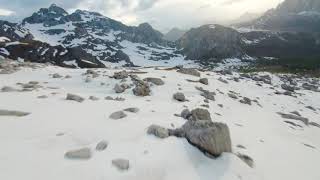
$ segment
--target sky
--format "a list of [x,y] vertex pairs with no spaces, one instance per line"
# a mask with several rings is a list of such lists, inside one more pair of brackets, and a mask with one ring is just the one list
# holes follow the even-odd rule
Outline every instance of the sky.
[[276,6],[284,0],[0,0],[0,19],[3,19],[13,21],[18,21],[25,17],[29,16],[34,12],[41,8],[50,6],[50,4],[54,3],[71,13],[77,9],[89,10],[99,12],[106,16],[122,22],[128,25],[137,25],[144,22],[148,22],[157,29],[161,30],[163,32],[175,27],[186,29],[199,26],[203,24],[214,23],[220,23],[222,24],[235,19],[247,12],[252,13],[262,13]]

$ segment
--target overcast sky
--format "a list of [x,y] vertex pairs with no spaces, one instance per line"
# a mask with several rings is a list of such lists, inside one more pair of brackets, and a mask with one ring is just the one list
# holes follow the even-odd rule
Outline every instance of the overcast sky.
[[72,12],[76,9],[81,9],[100,12],[104,15],[122,22],[129,25],[136,25],[143,22],[148,22],[161,31],[165,31],[173,27],[177,27],[186,29],[192,27],[208,23],[222,23],[236,18],[247,12],[254,13],[260,13],[277,6],[277,5],[284,0],[0,0],[0,13],[1,19],[18,20],[22,17],[30,16],[34,12],[43,7],[48,7],[50,4],[55,3],[70,12]]

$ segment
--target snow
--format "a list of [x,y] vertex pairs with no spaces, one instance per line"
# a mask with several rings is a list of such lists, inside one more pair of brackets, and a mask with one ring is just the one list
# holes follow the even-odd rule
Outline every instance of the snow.
[[209,26],[211,29],[215,29],[216,27],[216,25],[211,25]]
[[[226,94],[217,93],[216,102],[210,102],[210,111],[214,121],[227,123],[230,129],[233,146],[233,152],[246,154],[253,158],[255,164],[255,168],[250,168],[233,154],[223,154],[221,158],[213,159],[209,158],[182,138],[171,137],[166,139],[159,139],[146,134],[147,127],[152,124],[156,124],[166,127],[180,127],[186,121],[173,115],[182,111],[184,105],[192,109],[198,107],[203,103],[203,99],[194,87],[203,85],[187,82],[186,79],[198,79],[191,76],[179,74],[174,71],[158,70],[151,68],[141,68],[140,70],[149,73],[137,75],[142,78],[147,77],[161,77],[166,76],[164,86],[152,86],[152,95],[144,98],[133,96],[131,89],[120,95],[113,93],[113,86],[120,81],[109,78],[115,72],[122,69],[101,69],[104,75],[94,79],[89,83],[85,83],[83,74],[86,69],[67,69],[51,66],[40,69],[32,69],[26,68],[16,73],[8,75],[0,75],[0,87],[5,86],[18,87],[17,82],[39,81],[45,88],[30,92],[0,93],[0,109],[10,109],[31,112],[30,116],[20,117],[0,117],[0,139],[1,143],[0,164],[0,179],[8,179],[13,180],[28,179],[64,180],[71,179],[84,180],[93,179],[100,180],[104,179],[161,180],[181,179],[186,180],[237,180],[241,179],[248,180],[320,180],[318,169],[320,165],[320,129],[298,123],[304,127],[291,129],[276,112],[289,112],[297,110],[304,116],[315,122],[320,123],[319,109],[316,113],[304,107],[308,105],[319,108],[320,94],[303,90],[297,91],[301,94],[297,99],[289,96],[275,95],[269,85],[257,86],[253,80],[242,80],[238,83],[231,81],[227,85],[217,80],[221,77],[227,79],[234,76],[223,76],[213,72],[202,72],[202,76],[209,79],[209,86],[202,87],[211,91],[218,89]],[[64,153],[70,150],[89,146],[93,151],[93,157],[87,161],[68,160],[64,158]],[[263,107],[255,105],[249,106],[240,103],[227,97],[226,93],[231,90],[237,92],[244,96],[254,99],[258,98]],[[130,107],[137,107],[141,109],[137,114],[129,113],[127,118],[115,121],[108,118],[111,113]],[[130,170],[122,172],[112,167],[111,160],[116,158],[125,158],[130,160]],[[99,97],[99,101],[86,100],[80,103],[65,100],[66,93],[75,93],[87,98],[92,95]],[[179,103],[172,100],[172,94],[178,90],[179,83],[189,101],[184,103]],[[110,144],[104,152],[94,152],[95,145],[102,140],[107,140]],[[123,96],[127,101],[121,102],[101,100],[107,96]],[[54,73],[58,73],[62,75],[71,75],[72,79],[53,79],[48,76]],[[271,75],[276,86],[280,84],[278,76]],[[48,99],[37,99],[38,95],[48,95]],[[303,145],[303,143],[310,144],[318,149],[313,149]],[[246,149],[237,148],[239,144],[244,145]],[[61,87],[54,90],[46,87]],[[217,104],[223,104],[225,108],[220,108]],[[101,82],[109,82],[102,87]],[[55,135],[62,132],[62,136]],[[218,117],[215,113],[223,115]]]
[[11,41],[9,38],[5,37],[0,37],[0,42],[7,42]]
[[11,54],[7,51],[8,50],[4,48],[0,48],[0,53],[4,54],[5,55],[9,56]]
[[64,64],[72,66],[78,67],[78,65],[76,61],[77,60],[74,60],[70,61],[64,61]]
[[19,45],[28,45],[28,43],[24,43],[16,41],[14,42],[10,42],[5,44],[5,47]]

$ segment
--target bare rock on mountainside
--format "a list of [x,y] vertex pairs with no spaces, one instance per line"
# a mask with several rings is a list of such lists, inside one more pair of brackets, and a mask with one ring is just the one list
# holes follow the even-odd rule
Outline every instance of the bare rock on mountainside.
[[196,121],[201,120],[207,120],[211,121],[211,119],[212,121],[211,116],[209,111],[205,109],[198,108],[191,111],[191,119]]
[[185,119],[188,120],[189,120],[192,115],[192,114],[189,109],[185,109],[181,112],[180,116]]
[[72,94],[68,93],[66,99],[67,100],[75,101],[80,103],[84,101],[85,99],[82,97],[78,95],[74,94]]
[[90,148],[81,148],[83,149],[78,149],[69,151],[65,153],[65,158],[69,159],[73,159],[86,160],[90,159],[92,155],[91,150]]
[[196,69],[188,68],[180,68],[177,72],[184,74],[192,75],[193,76],[200,77],[201,76],[200,71],[199,73]]
[[113,160],[112,161],[112,165],[116,167],[118,170],[123,171],[127,170],[131,167],[130,166],[129,160],[125,159],[115,159]]
[[162,138],[166,138],[169,137],[169,133],[168,129],[161,127],[157,125],[152,125],[148,127],[147,134],[151,134],[155,136],[164,139]]
[[183,93],[179,92],[177,94],[176,92],[173,96],[173,99],[178,100],[176,101],[182,102],[186,101],[185,95]]
[[124,118],[127,116],[123,111],[118,111],[113,113],[108,117],[111,119],[116,120]]
[[155,78],[150,77],[143,79],[143,80],[154,84],[159,86],[164,85],[164,81],[162,79],[158,78]]
[[32,113],[19,111],[6,110],[0,109],[0,116],[15,116],[19,117],[26,116]]

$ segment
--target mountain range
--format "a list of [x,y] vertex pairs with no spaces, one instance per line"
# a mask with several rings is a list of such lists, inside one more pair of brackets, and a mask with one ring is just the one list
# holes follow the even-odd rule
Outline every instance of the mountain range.
[[314,58],[320,57],[320,3],[316,0],[286,0],[276,8],[268,11],[259,18],[244,23],[236,24],[231,27],[227,27],[216,24],[205,25],[185,31],[176,28],[165,35],[154,29],[149,23],[144,23],[137,26],[129,26],[95,12],[79,10],[69,14],[62,8],[54,4],[47,8],[43,8],[24,19],[19,23],[12,23],[5,21],[0,21],[0,57],[43,63],[49,62],[63,67],[83,67],[94,68],[112,65],[123,66],[171,66],[190,63],[204,65],[212,64],[230,59],[237,59],[241,61],[253,61],[261,59],[301,58],[310,57]]

